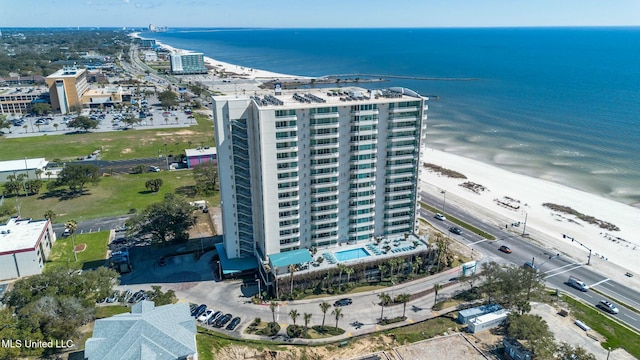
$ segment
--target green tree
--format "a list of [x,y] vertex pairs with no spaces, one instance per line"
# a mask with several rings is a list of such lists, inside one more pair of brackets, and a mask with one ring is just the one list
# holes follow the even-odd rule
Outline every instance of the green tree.
[[34,113],[38,115],[41,115],[45,113],[50,113],[52,110],[51,105],[47,103],[35,103],[32,107],[32,113]]
[[530,350],[534,353],[535,357],[546,359],[551,357],[555,350],[555,345],[553,341],[553,334],[549,329],[547,324],[540,316],[528,314],[520,315],[522,314],[511,313],[508,317],[508,326],[507,331],[508,335],[519,340],[523,340],[527,343]]
[[175,303],[177,300],[174,290],[169,290],[165,292],[161,291],[161,286],[155,285],[151,285],[152,290],[149,294],[149,300],[154,302],[155,306],[167,305]]
[[54,123],[53,125],[55,129],[55,131],[57,131],[59,126],[59,124],[58,123]]
[[340,308],[334,308],[331,314],[334,315],[336,321],[336,325],[335,328],[338,329],[338,321],[344,316],[342,313],[342,309]]
[[380,300],[381,309],[381,313],[380,320],[382,320],[385,318],[383,317],[384,307],[387,305],[392,302],[391,296],[388,294],[383,292],[383,293],[378,294],[378,296]]
[[33,179],[31,180],[27,180],[24,184],[25,190],[28,194],[32,195],[33,194],[38,194],[43,185],[43,181],[39,179]]
[[403,293],[398,295],[397,294],[395,301],[403,304],[403,313],[402,317],[404,318],[406,313],[406,306],[407,302],[411,299],[411,295],[407,293]]
[[14,195],[18,196],[22,187],[22,186],[19,181],[17,181],[13,175],[9,175],[8,177],[7,175],[7,182],[4,183],[4,189],[3,193],[8,194]]
[[49,220],[53,221],[57,215],[54,210],[46,210],[44,214],[44,218]]
[[72,249],[74,257],[74,260],[77,261],[77,254],[75,248],[75,236],[74,234],[78,226],[77,221],[73,220],[70,220],[65,223],[65,228],[69,230],[69,235],[71,236],[72,240]]
[[270,310],[272,313],[273,324],[274,323],[276,323],[275,316],[275,311],[278,307],[278,305],[275,301],[271,301],[269,305]]
[[556,359],[569,359],[592,360],[596,360],[596,357],[591,353],[590,353],[583,348],[579,346],[573,347],[569,344],[563,341],[557,348],[556,353]]
[[146,180],[145,186],[147,189],[153,192],[158,192],[160,188],[163,184],[163,180],[161,179],[151,179],[147,181]]
[[12,125],[12,123],[6,119],[6,115],[0,115],[0,131],[5,128],[8,129],[10,129]]
[[196,193],[204,195],[209,195],[213,194],[216,188],[217,181],[218,177],[217,168],[213,163],[205,163],[194,166],[192,171],[194,179],[196,183]]
[[122,118],[122,122],[123,122],[129,127],[133,127],[133,125],[134,125],[140,122],[140,121],[139,117],[132,115],[134,114],[128,113]]
[[442,285],[435,283],[433,286],[434,292],[435,292],[434,301],[434,306],[433,304],[434,308],[437,302],[438,294],[439,291],[442,287]]
[[96,120],[91,119],[85,116],[79,116],[74,119],[70,121],[67,123],[67,127],[71,128],[75,128],[79,130],[87,131],[90,129],[94,129],[98,127],[99,122]]
[[132,168],[131,169],[131,173],[134,174],[142,174],[146,170],[146,166],[142,164],[138,164],[140,165],[137,165]]
[[304,324],[304,329],[305,337],[308,331],[308,325],[312,317],[312,314],[310,313],[304,313],[303,316]]
[[166,90],[158,94],[158,98],[161,104],[164,108],[169,108],[178,105],[177,97],[178,99],[178,97],[176,93],[170,90]]
[[99,168],[92,164],[67,164],[59,174],[56,182],[56,186],[68,186],[71,191],[78,193],[83,193],[85,184],[90,183],[97,184],[100,180]]
[[184,241],[188,240],[187,230],[196,223],[193,215],[194,207],[184,200],[172,193],[167,193],[161,202],[154,203],[146,207],[145,210],[129,219],[127,223],[131,228],[129,231],[131,235],[142,236],[150,233],[153,243],[162,244],[172,241]]
[[323,301],[323,302],[319,304],[319,308],[320,307],[323,314],[323,318],[321,327],[324,328],[325,322],[326,314],[329,308],[331,308],[331,305],[328,303]]
[[300,315],[296,309],[292,309],[289,313],[289,315],[292,319],[294,327],[295,325],[296,327],[296,321],[299,316]]

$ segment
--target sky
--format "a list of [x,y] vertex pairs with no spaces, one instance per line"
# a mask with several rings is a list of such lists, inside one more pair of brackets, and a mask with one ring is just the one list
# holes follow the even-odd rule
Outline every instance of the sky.
[[132,0],[0,0],[0,28],[11,27],[118,27],[136,28],[147,27],[151,24],[157,27],[212,27],[316,28],[427,27],[466,27],[571,26],[640,26],[640,0]]

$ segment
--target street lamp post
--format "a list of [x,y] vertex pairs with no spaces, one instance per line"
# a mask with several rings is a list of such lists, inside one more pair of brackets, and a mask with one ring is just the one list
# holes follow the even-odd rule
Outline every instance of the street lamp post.
[[261,293],[261,286],[260,279],[256,279],[255,281],[257,282],[258,286],[258,291],[259,299],[262,300]]
[[588,250],[589,250],[588,260],[587,265],[590,265],[590,261],[592,253],[592,249],[586,246],[574,238],[568,235],[564,234],[562,234],[563,236],[563,238],[567,238],[571,240],[573,243],[574,241],[577,243],[581,246]]
[[526,226],[528,214],[529,213],[525,212],[525,216],[523,228],[522,236],[524,236],[526,231]]
[[611,354],[611,349],[609,346],[608,349],[607,360],[609,360],[610,352]]

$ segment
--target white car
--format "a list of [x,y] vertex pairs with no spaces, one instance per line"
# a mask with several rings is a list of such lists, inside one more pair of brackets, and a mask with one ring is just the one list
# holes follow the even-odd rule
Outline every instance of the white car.
[[197,319],[198,322],[205,323],[209,320],[214,313],[215,312],[211,309],[207,309],[204,313],[200,315]]
[[446,218],[443,214],[439,213],[436,213],[434,217],[439,220],[444,221],[446,220]]

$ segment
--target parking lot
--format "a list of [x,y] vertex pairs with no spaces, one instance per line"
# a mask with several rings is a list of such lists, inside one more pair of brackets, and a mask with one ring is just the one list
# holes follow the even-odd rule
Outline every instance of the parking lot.
[[[146,108],[139,104],[134,104],[120,110],[112,109],[108,110],[90,109],[84,109],[81,114],[99,122],[96,129],[91,129],[92,132],[98,132],[121,131],[135,129],[168,128],[182,127],[197,124],[191,112],[183,109],[165,110],[153,105]],[[77,116],[73,115],[43,115],[39,116],[30,114],[24,117],[15,115],[8,118],[14,124],[8,129],[3,129],[6,138],[13,138],[30,136],[59,135],[78,130],[67,126],[70,121]],[[130,126],[123,121],[126,115],[134,117],[140,121]],[[154,104],[151,98],[148,103]]]

